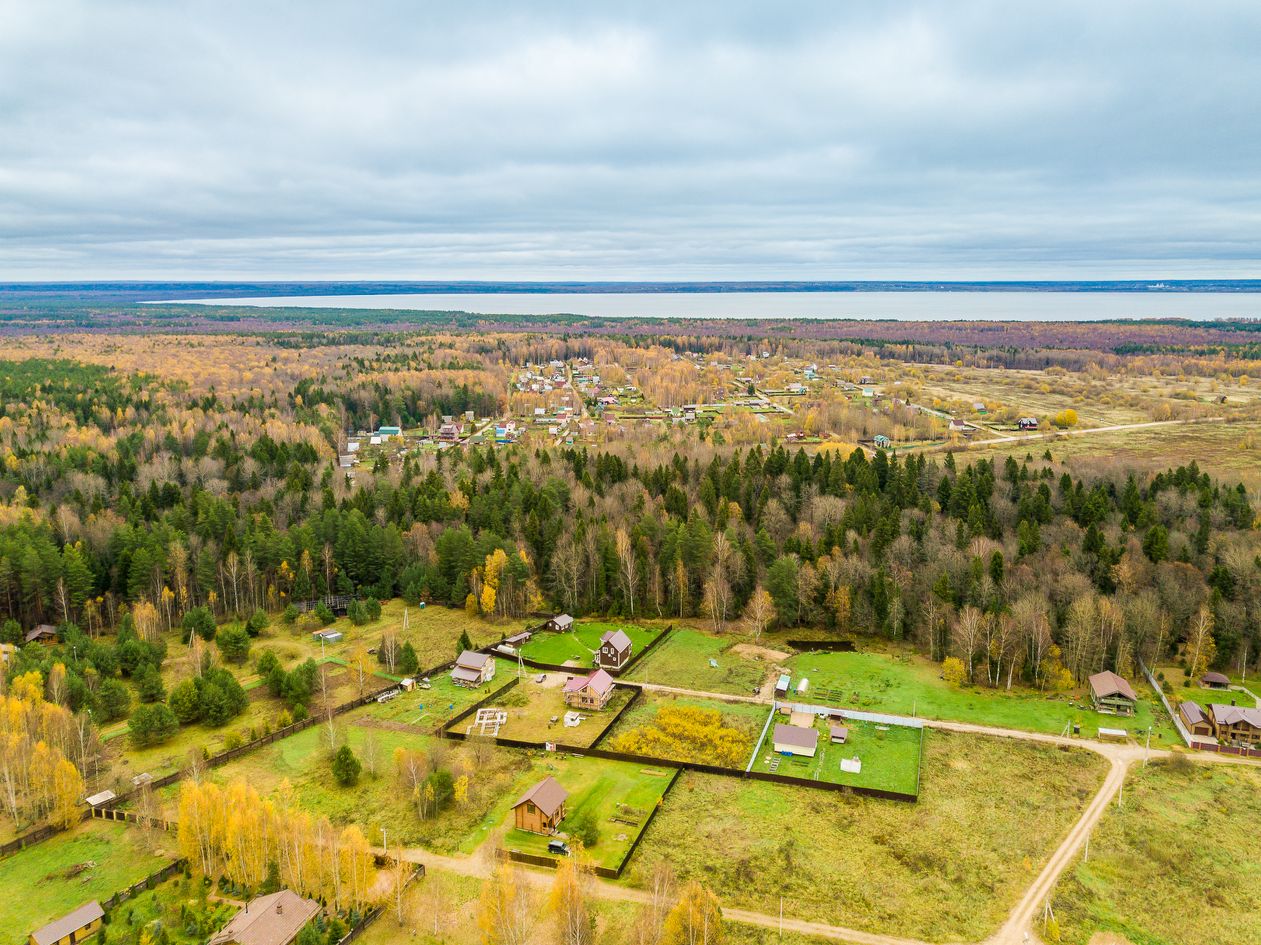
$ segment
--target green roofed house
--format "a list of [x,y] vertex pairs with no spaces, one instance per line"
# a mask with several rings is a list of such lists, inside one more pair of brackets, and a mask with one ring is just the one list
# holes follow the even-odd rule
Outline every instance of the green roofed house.
[[1134,689],[1124,678],[1111,671],[1104,671],[1090,676],[1088,680],[1091,693],[1092,704],[1097,712],[1129,716],[1134,714],[1138,698]]

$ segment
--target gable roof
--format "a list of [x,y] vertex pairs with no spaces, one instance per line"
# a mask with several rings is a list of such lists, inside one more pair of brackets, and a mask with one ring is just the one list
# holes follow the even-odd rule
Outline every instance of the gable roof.
[[1131,701],[1137,701],[1137,694],[1130,684],[1122,677],[1111,671],[1104,671],[1090,676],[1088,682],[1096,698],[1105,698],[1115,695],[1120,695]]
[[621,629],[614,631],[606,631],[600,639],[601,644],[609,643],[614,647],[615,651],[620,652],[631,647],[632,642],[628,635]]
[[599,669],[584,677],[574,677],[566,681],[563,692],[567,693],[576,692],[589,688],[597,695],[602,696],[612,689],[614,682],[613,678],[603,669]]
[[818,734],[817,729],[783,724],[776,724],[773,735],[773,745],[783,744],[795,747],[813,749],[817,748]]
[[36,945],[50,945],[104,916],[103,910],[98,901],[94,900],[81,906],[64,916],[31,933]]
[[553,617],[551,622],[557,626],[568,626],[573,624],[574,619],[571,615],[565,614],[560,614]]
[[487,654],[480,653],[470,650],[464,650],[456,660],[457,667],[478,671],[480,671],[491,657]]
[[1194,725],[1199,723],[1208,721],[1203,710],[1196,702],[1187,700],[1180,703],[1179,707],[1179,711],[1188,724]]
[[552,776],[548,776],[533,786],[513,805],[513,810],[530,801],[543,812],[545,816],[551,817],[557,812],[568,796],[567,790]]
[[285,889],[272,894],[255,898],[239,911],[219,933],[209,939],[208,945],[221,945],[228,942],[235,942],[239,945],[286,945],[296,937],[298,933],[320,910],[318,903],[300,896],[291,890]]
[[57,630],[55,626],[48,624],[43,624],[33,628],[25,634],[24,641],[28,643],[34,641],[50,637],[54,639],[57,635]]
[[1209,709],[1218,725],[1233,725],[1241,723],[1257,729],[1261,729],[1261,709],[1238,706],[1230,706],[1218,704],[1212,704]]
[[1205,673],[1200,680],[1202,684],[1209,684],[1223,686],[1230,686],[1230,681],[1229,677],[1222,673],[1210,671]]

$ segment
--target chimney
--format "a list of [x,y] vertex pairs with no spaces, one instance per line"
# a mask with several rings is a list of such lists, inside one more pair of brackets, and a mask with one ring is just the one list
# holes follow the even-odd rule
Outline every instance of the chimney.
[[276,914],[283,914],[283,902],[278,899],[276,905]]

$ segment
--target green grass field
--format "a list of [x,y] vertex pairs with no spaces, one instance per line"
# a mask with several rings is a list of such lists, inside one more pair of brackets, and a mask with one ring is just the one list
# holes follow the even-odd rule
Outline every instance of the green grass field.
[[601,759],[554,755],[534,758],[531,770],[518,778],[514,788],[503,796],[488,816],[487,824],[506,827],[505,848],[546,857],[549,837],[519,830],[514,827],[511,806],[529,787],[548,774],[555,778],[570,793],[566,805],[566,818],[560,823],[560,833],[566,833],[576,818],[590,810],[599,828],[599,841],[587,850],[596,865],[617,868],[668,786],[674,770]]
[[[105,899],[156,871],[177,857],[173,838],[161,836],[157,840],[166,853],[145,850],[141,831],[116,823],[92,820],[68,832],[62,833],[0,860],[0,885],[5,891],[0,908],[0,942],[17,943],[25,940],[28,933],[94,899]],[[87,862],[95,864],[73,875],[68,872]]]
[[803,701],[932,719],[950,720],[1055,734],[1062,733],[1067,725],[1080,724],[1082,736],[1094,738],[1099,727],[1127,729],[1133,737],[1145,736],[1149,724],[1153,727],[1152,746],[1170,747],[1181,742],[1158,700],[1145,683],[1130,680],[1141,697],[1135,717],[1120,717],[1095,713],[1084,694],[1045,694],[1020,687],[1009,691],[978,686],[953,687],[940,678],[940,666],[914,654],[888,654],[875,652],[801,653],[789,661],[795,683],[802,675],[809,680],[808,692],[799,697]]
[[[732,651],[737,641],[715,637],[690,628],[679,628],[639,663],[629,675],[628,679],[702,691],[736,694],[749,694],[759,688],[771,670],[765,661],[751,658]],[[710,665],[710,659],[717,663],[717,668]]]
[[[918,793],[921,729],[892,725],[880,725],[864,720],[845,720],[841,723],[849,729],[846,744],[830,743],[829,724],[826,720],[816,720],[815,727],[819,734],[818,749],[814,758],[778,755],[773,750],[774,722],[757,751],[753,770],[806,779],[893,791],[914,795]],[[840,760],[855,758],[861,761],[861,770],[855,774],[841,770]],[[786,722],[788,718],[777,714],[775,722]]]
[[1137,945],[1230,945],[1261,940],[1261,862],[1254,853],[1261,828],[1261,770],[1251,766],[1161,761],[1134,768],[1126,786],[1123,807],[1111,805],[1092,836],[1088,859],[1066,872],[1055,891],[1052,905],[1065,942],[1084,945],[1098,932],[1119,934]]
[[418,688],[410,692],[404,692],[397,697],[384,703],[372,703],[362,711],[378,719],[418,726],[430,732],[446,721],[516,678],[517,665],[502,659],[496,659],[496,673],[494,678],[475,690],[454,684],[448,671],[429,677],[429,689]]
[[585,668],[593,665],[593,658],[599,646],[600,637],[606,632],[621,629],[629,636],[632,642],[632,655],[638,653],[660,635],[661,628],[630,624],[624,624],[595,621],[576,621],[571,631],[566,633],[541,632],[535,635],[520,648],[523,658],[555,665],[570,664]]
[[915,805],[838,794],[817,789],[685,773],[649,829],[631,865],[630,882],[641,885],[657,860],[668,861],[683,880],[697,879],[709,884],[728,906],[776,914],[782,894],[785,914],[869,931],[940,941],[981,941],[999,925],[1101,784],[1107,764],[1094,753],[1001,739],[934,731],[925,741],[922,794]]

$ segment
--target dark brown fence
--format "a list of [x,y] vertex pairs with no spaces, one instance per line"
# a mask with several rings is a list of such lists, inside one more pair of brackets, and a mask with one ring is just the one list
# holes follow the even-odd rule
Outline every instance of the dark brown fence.
[[[616,668],[603,667],[611,676],[619,677],[630,672],[636,664],[666,639],[675,629],[673,623],[647,645],[631,657],[623,666]],[[594,664],[590,666],[579,666],[542,662],[520,655],[520,660],[523,664],[532,668],[548,672],[578,673],[595,668]],[[505,638],[481,648],[481,652],[490,653],[505,642]],[[527,628],[531,634],[556,632],[546,629],[546,623],[533,628]]]
[[855,642],[851,640],[786,640],[786,644],[791,648],[799,651],[808,652],[851,652],[856,650]]
[[614,729],[622,718],[643,696],[643,687],[631,684],[618,684],[618,688],[625,688],[630,689],[632,693],[631,697],[618,711],[609,723],[597,736],[591,743],[592,748],[599,746],[610,732]]
[[[0,845],[0,858],[19,851],[26,847],[44,840],[69,828],[59,825],[46,824]],[[87,820],[92,814],[91,808],[86,808],[82,813],[81,820]]]
[[107,899],[101,900],[100,904],[103,910],[107,912],[138,893],[152,888],[175,873],[184,869],[186,861],[180,858],[125,889],[117,891]]

